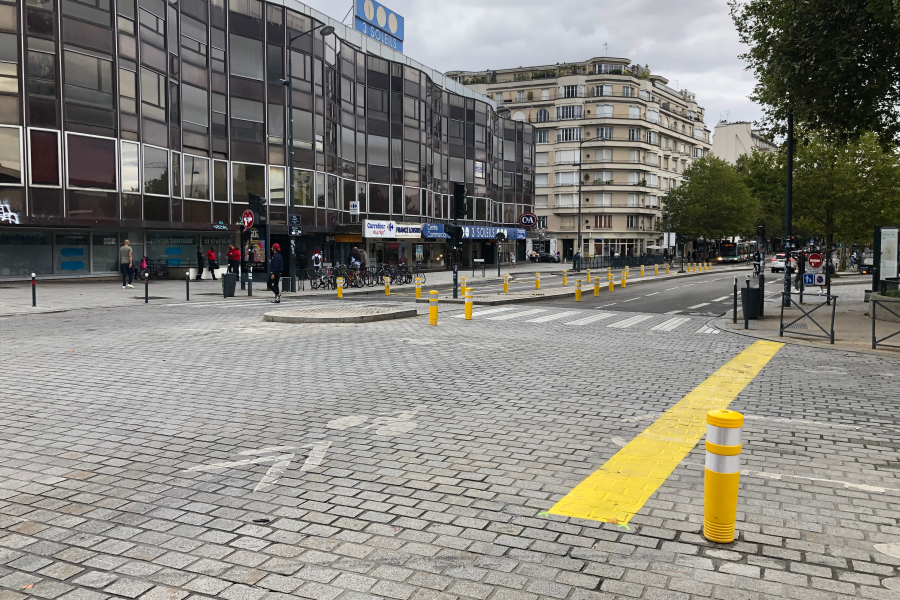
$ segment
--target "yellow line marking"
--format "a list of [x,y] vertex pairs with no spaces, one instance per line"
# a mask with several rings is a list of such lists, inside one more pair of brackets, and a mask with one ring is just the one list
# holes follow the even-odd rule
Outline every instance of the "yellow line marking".
[[709,410],[726,408],[774,356],[784,344],[766,341],[757,341],[716,371],[608,460],[605,464],[573,489],[549,510],[550,514],[622,524],[626,523],[637,513],[705,434],[706,426],[706,415]]

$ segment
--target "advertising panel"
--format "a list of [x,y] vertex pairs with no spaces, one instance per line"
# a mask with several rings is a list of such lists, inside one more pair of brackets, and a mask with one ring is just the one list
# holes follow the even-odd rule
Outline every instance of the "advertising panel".
[[403,52],[404,28],[404,21],[403,17],[374,0],[356,0],[356,6],[354,24],[355,29],[377,41],[390,47],[399,52]]

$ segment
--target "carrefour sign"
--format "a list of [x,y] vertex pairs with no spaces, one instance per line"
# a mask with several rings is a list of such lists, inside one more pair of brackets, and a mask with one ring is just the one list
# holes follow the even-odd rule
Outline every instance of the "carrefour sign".
[[374,0],[356,0],[355,21],[355,29],[372,38],[400,52],[403,52],[404,28],[404,18]]
[[394,221],[381,221],[365,220],[363,226],[364,237],[371,238],[393,238],[394,236],[395,225]]

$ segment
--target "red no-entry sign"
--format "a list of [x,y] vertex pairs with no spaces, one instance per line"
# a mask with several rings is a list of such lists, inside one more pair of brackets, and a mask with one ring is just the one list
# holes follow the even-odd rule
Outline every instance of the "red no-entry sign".
[[244,228],[251,228],[254,223],[254,219],[253,212],[249,209],[242,212],[242,221]]
[[818,253],[814,253],[809,255],[807,260],[810,267],[813,268],[818,268],[822,266],[823,260],[822,256]]

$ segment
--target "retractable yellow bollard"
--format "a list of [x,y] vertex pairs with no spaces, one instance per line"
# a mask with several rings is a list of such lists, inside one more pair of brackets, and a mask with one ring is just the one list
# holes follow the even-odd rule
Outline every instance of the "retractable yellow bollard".
[[388,296],[390,295],[390,277],[388,276],[384,276],[383,278],[385,290],[385,295]]
[[609,292],[613,292],[614,290],[614,280],[612,279],[611,278],[608,282]]
[[658,264],[655,264],[654,267],[654,276],[658,276]]
[[645,273],[645,269],[644,265],[641,265],[640,268],[640,276],[643,277],[644,277]]
[[460,286],[460,290],[464,293],[467,286],[466,283],[466,277],[461,276],[460,279],[461,281]]
[[421,297],[421,278],[416,276],[415,281],[415,295],[416,299],[420,299]]
[[668,263],[667,262],[665,268],[665,272],[668,276],[669,272],[669,268],[670,268]]
[[591,273],[590,268],[587,268],[586,271],[586,275],[587,283],[590,284],[591,282]]
[[739,488],[741,443],[743,419],[743,414],[728,410],[711,410],[707,414],[706,456],[704,486],[704,536],[711,541],[719,543],[731,543],[734,539],[737,502]]
[[613,278],[612,274],[611,267],[608,267],[607,270],[607,281],[611,281]]
[[509,279],[510,277],[507,273],[504,277],[503,290],[504,294],[509,292]]
[[688,272],[693,272],[693,263],[688,263]]
[[344,278],[342,277],[338,277],[336,281],[336,286],[337,298],[340,299],[343,297],[343,290]]
[[577,281],[576,279],[575,295],[575,299],[576,303],[581,301],[582,289],[582,283],[580,279],[578,279]]
[[438,291],[429,291],[429,324],[436,326],[438,323]]
[[600,281],[599,277],[595,277],[594,282],[594,296],[597,297],[599,296]]
[[707,271],[711,271],[712,265],[712,263],[708,262],[707,265]]
[[465,288],[464,296],[465,300],[465,307],[464,312],[465,316],[465,320],[472,320],[473,294],[473,288]]
[[538,290],[540,289],[540,273],[535,273],[535,289]]
[[621,288],[625,288],[626,287],[627,277],[627,272],[622,274],[624,275],[621,278],[621,282],[620,286]]
[[567,286],[568,270],[564,270],[563,272],[562,279],[563,286]]

